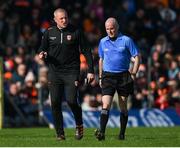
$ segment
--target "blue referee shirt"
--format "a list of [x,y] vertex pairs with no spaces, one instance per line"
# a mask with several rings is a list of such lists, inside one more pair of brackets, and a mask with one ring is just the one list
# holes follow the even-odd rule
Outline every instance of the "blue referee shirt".
[[98,51],[99,53],[99,57],[103,59],[103,71],[117,73],[126,71],[129,69],[130,61],[131,57],[134,57],[139,54],[139,51],[135,45],[133,41],[130,37],[123,35],[120,33],[115,41],[109,40],[111,39],[107,36],[101,39],[99,45]]

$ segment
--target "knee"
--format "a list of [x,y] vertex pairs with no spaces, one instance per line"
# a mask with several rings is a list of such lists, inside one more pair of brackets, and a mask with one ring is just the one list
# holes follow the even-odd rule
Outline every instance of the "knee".
[[111,105],[107,103],[103,103],[102,108],[105,109],[110,110]]
[[51,108],[54,110],[61,110],[62,106],[61,108],[61,104],[57,103],[51,103]]
[[74,104],[74,102],[70,100],[67,100],[67,104],[70,106]]
[[78,104],[79,100],[80,99],[76,97],[78,96],[72,96],[68,95],[70,96],[66,95],[66,97],[65,97],[68,105],[73,105],[74,103],[74,105]]
[[123,96],[119,96],[119,98],[123,103],[127,102],[127,97]]
[[105,109],[109,110],[111,107],[111,105],[113,97],[109,95],[104,95],[102,98],[102,108]]
[[67,101],[67,104],[71,107],[75,107],[79,106],[77,102],[71,101]]
[[61,109],[61,102],[57,99],[59,98],[51,98],[51,105],[54,109],[54,107],[57,108],[55,107],[59,108],[60,107]]

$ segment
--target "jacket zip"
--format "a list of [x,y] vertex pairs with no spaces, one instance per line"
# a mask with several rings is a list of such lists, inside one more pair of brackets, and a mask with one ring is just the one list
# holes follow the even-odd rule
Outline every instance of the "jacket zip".
[[63,32],[61,30],[61,38],[60,42],[62,45],[63,41]]

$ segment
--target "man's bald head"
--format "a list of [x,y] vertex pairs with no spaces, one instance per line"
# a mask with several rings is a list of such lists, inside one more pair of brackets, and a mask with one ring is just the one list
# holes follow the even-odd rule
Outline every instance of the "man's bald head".
[[65,13],[67,16],[67,13],[65,9],[59,8],[55,10],[54,13],[54,17],[56,17],[58,13]]
[[119,29],[119,25],[116,19],[112,17],[111,17],[107,19],[105,23],[105,27],[107,24],[110,24],[114,26],[116,29],[117,27],[117,31]]
[[55,10],[54,13],[54,20],[56,23],[58,28],[61,29],[66,28],[68,24],[68,18],[66,10],[62,9],[63,8],[59,8]]
[[119,25],[116,19],[112,17],[111,17],[107,19],[105,23],[105,25],[106,31],[109,37],[116,37],[118,35]]

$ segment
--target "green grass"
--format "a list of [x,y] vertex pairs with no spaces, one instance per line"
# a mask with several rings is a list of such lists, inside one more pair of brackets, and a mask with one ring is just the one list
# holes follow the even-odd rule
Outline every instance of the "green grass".
[[126,140],[122,141],[118,140],[117,137],[119,130],[118,128],[108,128],[106,132],[106,140],[104,141],[97,141],[94,136],[94,130],[96,129],[90,128],[86,128],[85,131],[84,137],[82,140],[78,141],[74,139],[74,129],[65,129],[66,136],[66,140],[64,141],[56,141],[55,137],[54,130],[53,130],[46,128],[28,128],[4,129],[0,130],[0,146],[7,147],[43,147],[67,147],[65,146],[72,147],[116,147],[133,147],[131,146],[140,147],[147,147],[145,146],[152,147],[176,147],[174,146],[179,147],[180,145],[180,127],[157,128],[151,128],[140,127],[136,128],[127,128],[126,136]]

